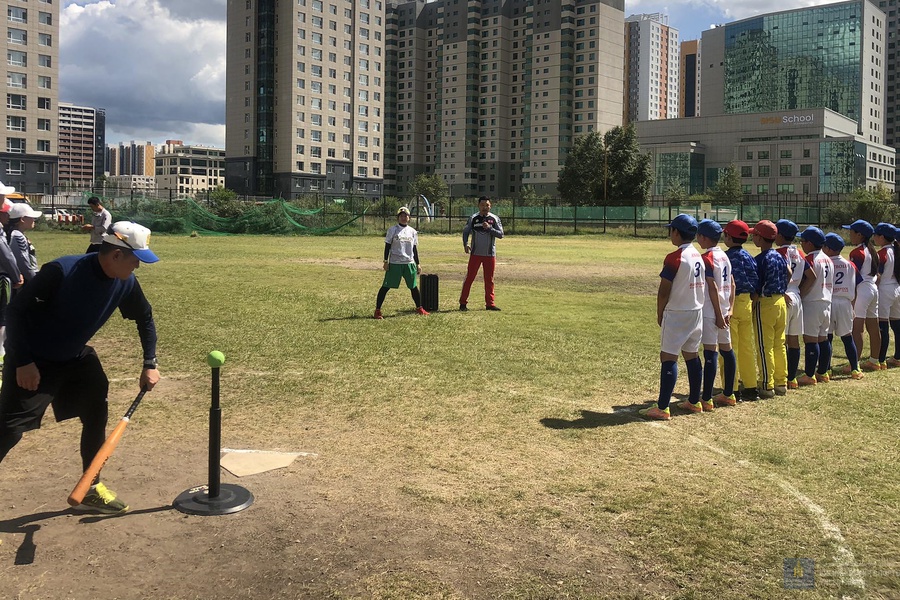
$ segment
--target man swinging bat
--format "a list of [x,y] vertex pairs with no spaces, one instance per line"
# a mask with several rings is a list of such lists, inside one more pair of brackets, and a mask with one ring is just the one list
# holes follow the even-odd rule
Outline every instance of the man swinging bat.
[[[159,380],[156,357],[157,336],[151,307],[133,273],[141,263],[155,263],[159,259],[149,248],[150,230],[136,223],[123,221],[115,223],[103,237],[98,253],[62,257],[44,265],[36,277],[25,286],[8,307],[7,330],[7,353],[0,392],[0,462],[21,439],[24,432],[39,428],[47,407],[52,405],[56,421],[78,417],[83,424],[80,448],[84,471],[105,441],[108,416],[107,395],[109,383],[95,350],[87,344],[118,307],[123,317],[136,322],[144,357],[140,380],[140,388],[152,389]],[[98,473],[78,509],[110,514],[126,512],[129,507],[101,482]]]

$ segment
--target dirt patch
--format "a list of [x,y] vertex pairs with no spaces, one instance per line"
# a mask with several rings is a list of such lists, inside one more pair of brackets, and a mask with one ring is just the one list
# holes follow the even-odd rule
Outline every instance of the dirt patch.
[[[533,592],[539,597],[589,597],[598,591],[624,597],[644,588],[653,596],[663,590],[647,588],[641,572],[595,532],[523,528],[500,517],[437,502],[426,502],[402,492],[403,482],[381,477],[360,460],[345,456],[300,457],[288,468],[238,480],[224,471],[221,480],[245,486],[256,496],[254,505],[239,514],[216,517],[187,516],[169,507],[179,492],[207,481],[206,462],[207,442],[194,431],[157,428],[151,419],[129,432],[104,472],[104,479],[131,504],[131,512],[121,518],[78,515],[66,507],[65,497],[78,476],[77,439],[80,427],[75,423],[47,424],[43,430],[29,434],[2,464],[0,542],[0,597],[20,599],[90,598],[335,598],[358,597],[432,598],[495,598]],[[577,590],[594,590],[585,596]]]

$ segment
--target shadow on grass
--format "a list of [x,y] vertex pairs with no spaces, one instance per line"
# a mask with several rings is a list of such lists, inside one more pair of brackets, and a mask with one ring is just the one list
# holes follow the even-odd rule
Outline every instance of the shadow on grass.
[[[21,534],[25,536],[17,550],[14,562],[15,565],[28,565],[33,564],[37,548],[34,537],[41,527],[38,521],[46,521],[56,517],[77,514],[72,508],[62,510],[41,512],[0,521],[0,533]],[[112,518],[120,518],[135,515],[152,513],[172,510],[172,505],[158,507],[127,512],[120,515],[85,515],[78,523],[87,524],[94,523]]]
[[[337,317],[332,317],[319,319],[319,322],[334,322],[341,321],[364,320],[374,320],[372,315],[367,313],[363,315],[353,315]],[[410,311],[408,312],[400,312],[393,314],[387,314],[383,315],[383,320],[389,320],[394,318],[415,317],[421,316],[414,311]]]
[[542,418],[539,423],[548,428],[561,430],[566,429],[586,429],[622,425],[645,420],[638,415],[637,410],[647,405],[614,406],[612,413],[603,413],[582,409],[580,418],[571,420],[556,418]]

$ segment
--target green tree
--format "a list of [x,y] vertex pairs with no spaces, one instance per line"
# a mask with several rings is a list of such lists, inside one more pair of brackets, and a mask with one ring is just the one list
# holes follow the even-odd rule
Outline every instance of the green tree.
[[665,199],[670,206],[678,206],[684,204],[688,201],[688,195],[683,185],[673,180],[670,182],[665,191]]
[[576,138],[571,152],[567,155],[564,167],[560,172],[558,187],[562,199],[575,204],[614,205],[643,205],[648,201],[652,178],[649,154],[641,153],[633,126],[616,127],[601,135],[595,132]]
[[743,193],[741,183],[741,178],[734,164],[733,163],[726,167],[716,183],[710,191],[713,205],[730,205],[742,203]]
[[409,187],[410,191],[417,199],[419,195],[424,195],[428,200],[432,204],[443,202],[447,198],[449,191],[446,183],[439,175],[422,173],[417,176]]
[[237,193],[222,186],[219,186],[208,193],[209,211],[221,217],[231,218],[239,216],[243,213],[243,207],[240,201]]
[[520,202],[525,206],[534,206],[541,205],[545,200],[549,199],[549,196],[545,194],[538,194],[534,187],[529,185],[526,185],[521,188],[520,196],[519,194]]

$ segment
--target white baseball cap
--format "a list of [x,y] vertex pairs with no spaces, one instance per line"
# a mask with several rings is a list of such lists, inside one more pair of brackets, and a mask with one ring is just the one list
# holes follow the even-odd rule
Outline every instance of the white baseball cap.
[[29,217],[36,219],[41,217],[43,213],[39,211],[35,211],[29,204],[22,202],[13,202],[8,211],[10,219]]
[[7,195],[15,193],[16,189],[12,186],[8,186],[0,182],[0,195]]
[[121,221],[113,224],[102,237],[104,242],[131,250],[140,261],[146,263],[156,263],[159,259],[149,248],[149,240],[152,232],[147,228],[137,223],[128,221]]

